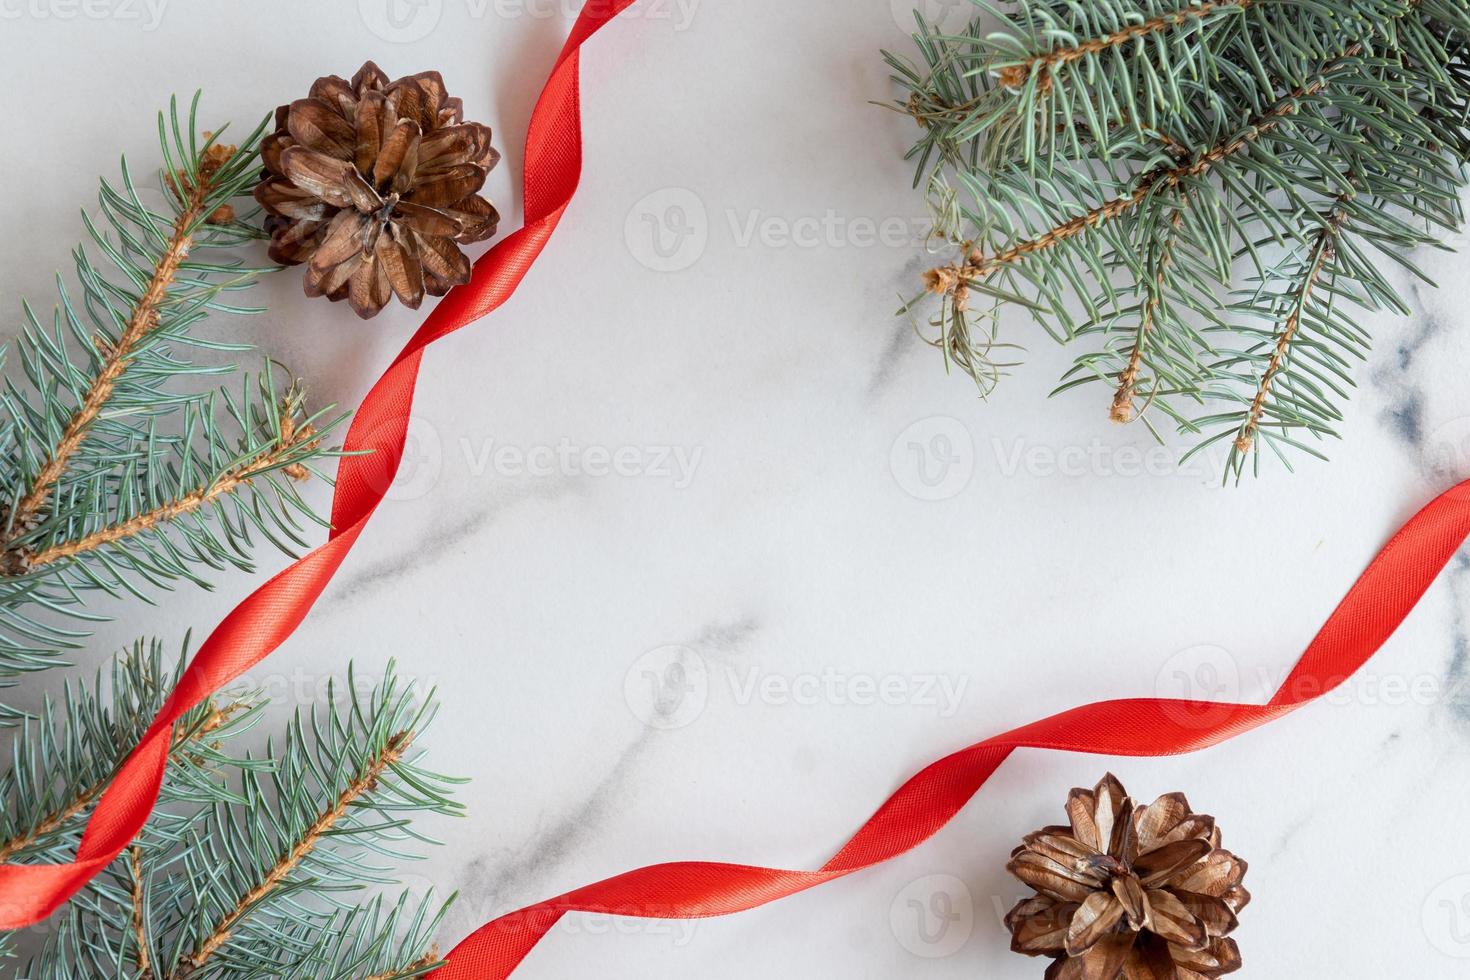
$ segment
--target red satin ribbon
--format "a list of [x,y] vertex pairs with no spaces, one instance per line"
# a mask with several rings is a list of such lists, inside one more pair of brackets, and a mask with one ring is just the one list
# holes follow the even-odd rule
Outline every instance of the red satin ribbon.
[[327,542],[270,579],[229,614],[202,645],[144,737],[119,770],[90,817],[74,862],[55,865],[0,865],[0,929],[18,929],[45,918],[113,860],[140,831],[155,804],[166,766],[173,725],[183,714],[273,652],[298,627],[336,572],[391,485],[401,461],[422,352],[429,344],[491,312],[511,296],[550,237],[576,190],[582,163],[578,73],[580,45],[634,0],[588,0],[557,60],[533,112],[527,133],[523,176],[525,224],[477,261],[471,281],[443,298],[358,407],[343,448],[352,454],[341,459],[332,510],[332,529]]
[[821,870],[796,871],[708,862],[678,862],[645,867],[583,887],[494,920],[470,935],[449,954],[445,966],[430,975],[436,980],[500,980],[509,976],[547,931],[567,912],[580,911],[664,919],[711,917],[750,909],[897,857],[928,839],[950,821],[1016,748],[1036,748],[1116,756],[1167,756],[1200,750],[1242,734],[1285,715],[1340,686],[1372,656],[1403,621],[1470,532],[1470,480],[1442,494],[1412,518],[1382,550],[1332,614],[1269,703],[1260,705],[1149,698],[1100,702],[1078,707],[977,743],[933,763],[905,782]]

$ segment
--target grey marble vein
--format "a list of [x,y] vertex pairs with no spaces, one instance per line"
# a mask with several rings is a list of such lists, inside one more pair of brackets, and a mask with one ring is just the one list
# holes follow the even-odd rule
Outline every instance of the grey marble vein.
[[[479,858],[466,868],[459,887],[477,903],[495,908],[507,903],[522,901],[537,887],[547,885],[546,877],[596,838],[616,801],[628,792],[628,785],[658,739],[667,733],[646,726],[623,749],[598,782],[582,797],[558,812],[555,818],[509,857],[503,856],[492,862]],[[680,645],[688,646],[716,660],[739,651],[760,628],[757,618],[749,615],[729,620],[712,620]]]
[[416,569],[437,562],[447,550],[459,547],[520,507],[536,502],[547,503],[589,492],[591,480],[584,476],[560,476],[512,484],[483,499],[483,503],[453,516],[446,521],[442,518],[427,524],[424,539],[400,554],[371,561],[358,560],[339,576],[327,596],[327,606],[345,606],[360,601],[363,597],[389,585],[398,586]]
[[1470,609],[1470,557],[1463,552],[1451,562],[1447,575],[1447,587],[1452,598],[1448,641],[1450,648],[1450,658],[1446,676],[1446,703],[1452,716],[1462,733],[1470,735],[1470,622],[1466,622]]

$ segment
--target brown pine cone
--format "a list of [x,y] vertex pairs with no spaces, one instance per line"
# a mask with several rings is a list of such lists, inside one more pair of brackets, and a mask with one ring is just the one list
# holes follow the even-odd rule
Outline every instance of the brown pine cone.
[[266,228],[271,236],[270,257],[281,264],[307,264],[306,295],[347,301],[363,319],[376,315],[394,294],[410,308],[418,308],[425,293],[437,296],[470,279],[470,262],[458,246],[490,238],[500,217],[490,202],[477,194],[499,158],[487,126],[462,122],[462,100],[448,97],[440,74],[430,71],[392,81],[370,61],[349,81],[333,75],[316,80],[307,97],[276,110],[277,131],[262,141],[263,175],[253,195],[268,213]]
[[1142,808],[1135,805],[1117,779],[1109,773],[1093,791],[1073,789],[1066,804],[1071,826],[1052,826],[1027,836],[1013,854],[1007,869],[1039,893],[1019,903],[1006,917],[1014,952],[1055,958],[1044,980],[1210,980],[1240,969],[1241,958],[1235,941],[1226,937],[1237,926],[1237,914],[1251,898],[1242,885],[1247,863],[1220,847],[1220,835],[1212,817],[1192,813],[1183,794],[1169,794]]

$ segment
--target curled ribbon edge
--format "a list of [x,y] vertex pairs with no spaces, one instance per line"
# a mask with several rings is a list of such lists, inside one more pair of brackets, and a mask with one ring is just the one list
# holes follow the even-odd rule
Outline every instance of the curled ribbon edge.
[[638,918],[677,919],[709,918],[752,909],[900,856],[940,832],[1017,748],[1033,748],[1098,755],[1157,757],[1197,752],[1253,730],[1328,695],[1361,669],[1406,618],[1470,534],[1470,483],[1469,479],[1442,493],[1406,522],[1375,557],[1333,611],[1270,700],[1265,705],[1151,697],[1088,703],[971,745],[931,763],[899,787],[820,870],[797,871],[715,862],[671,862],[632,870],[506,914],[480,927],[453,949],[433,980],[505,980],[565,913],[578,911]]

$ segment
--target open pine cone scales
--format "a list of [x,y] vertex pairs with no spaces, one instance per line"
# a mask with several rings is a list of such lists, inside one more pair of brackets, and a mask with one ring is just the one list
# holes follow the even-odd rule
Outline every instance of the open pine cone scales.
[[1014,852],[1007,869],[1038,892],[1013,908],[1005,918],[1015,952],[1056,958],[1044,980],[1212,980],[1241,968],[1238,946],[1229,936],[1250,896],[1242,886],[1247,864],[1220,846],[1220,835],[1212,817],[1193,813],[1183,794],[1166,794],[1148,806],[1137,806],[1111,773],[1092,790],[1073,789],[1067,803],[1070,826],[1050,826],[1028,836]]
[[440,74],[430,71],[392,81],[370,61],[349,81],[333,75],[316,80],[308,97],[277,109],[277,130],[262,143],[263,174],[254,196],[268,213],[271,258],[284,264],[307,264],[306,294],[348,301],[359,317],[372,318],[394,296],[416,309],[426,293],[437,296],[470,279],[470,262],[458,246],[486,239],[495,232],[500,215],[478,192],[499,158],[488,127],[463,121],[461,100],[448,97]]

